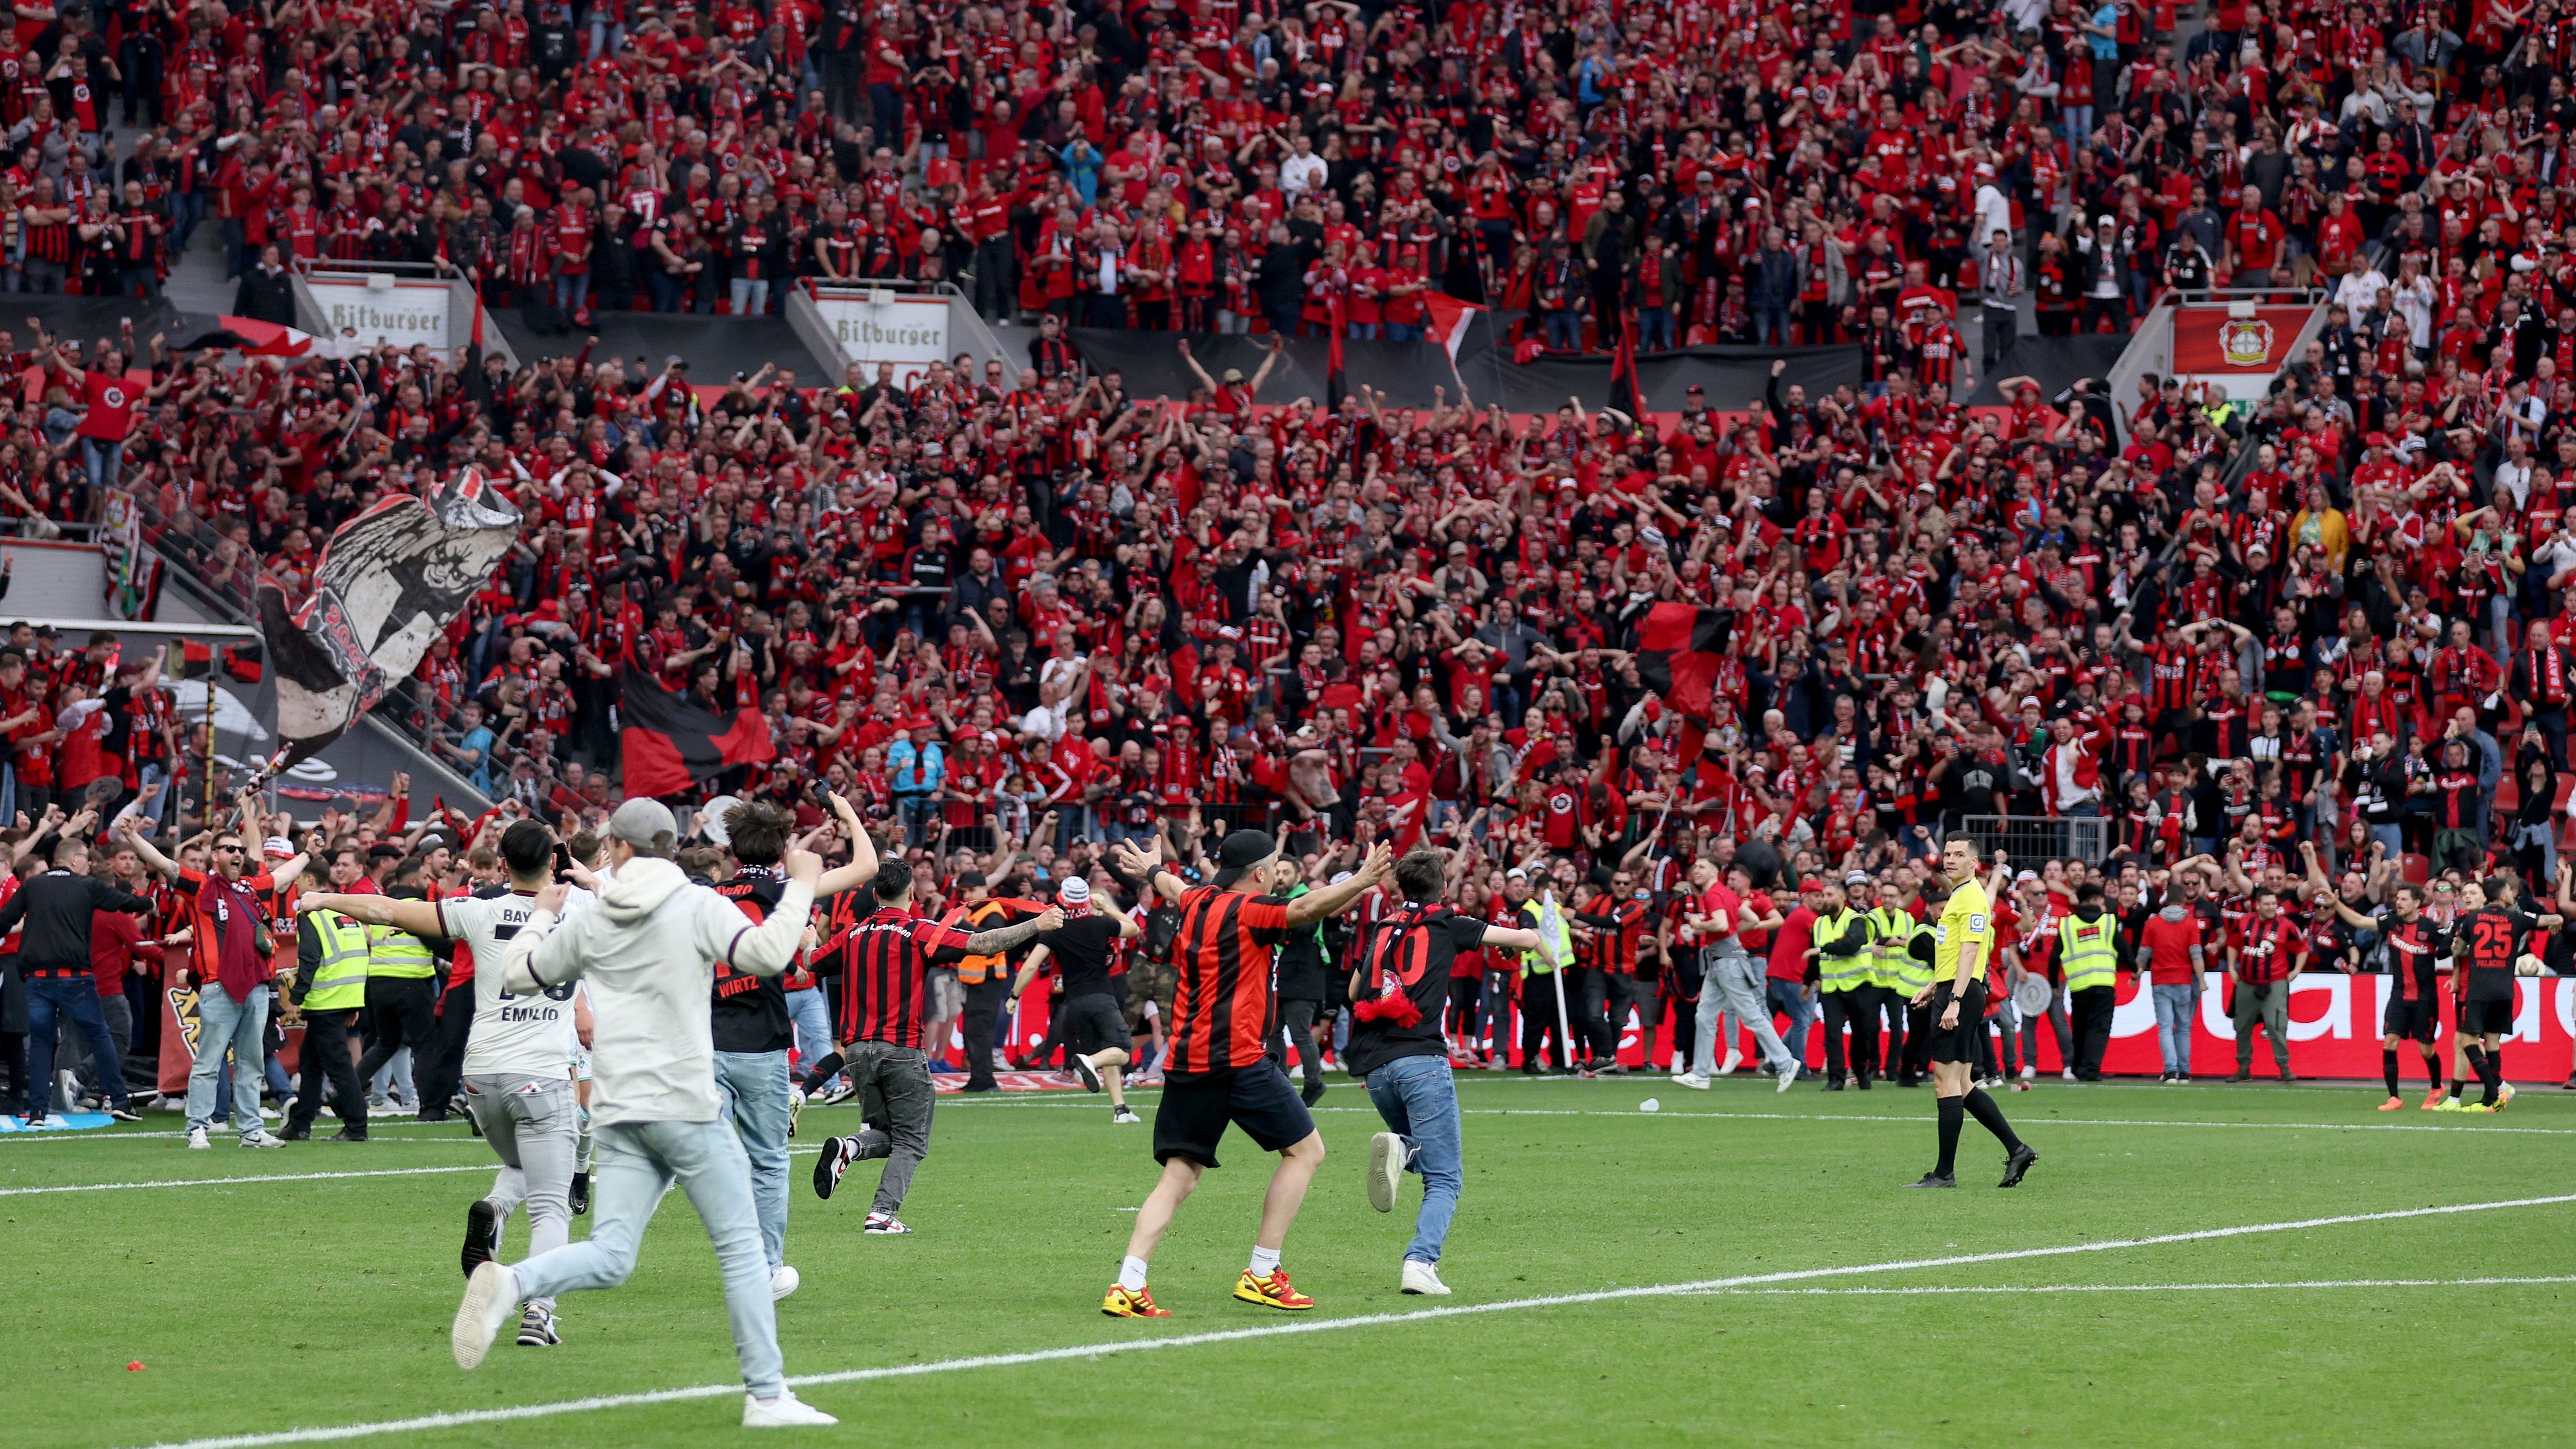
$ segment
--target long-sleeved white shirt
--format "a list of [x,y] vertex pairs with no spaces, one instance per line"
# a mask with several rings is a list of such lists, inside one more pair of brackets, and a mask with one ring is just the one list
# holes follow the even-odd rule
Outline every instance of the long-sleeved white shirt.
[[537,911],[511,942],[503,968],[503,983],[515,993],[583,980],[594,1018],[592,1115],[595,1124],[716,1120],[723,1108],[716,1088],[709,1018],[714,965],[721,962],[757,975],[777,975],[793,962],[813,901],[811,885],[790,881],[777,907],[757,925],[713,889],[690,884],[674,863],[642,856],[623,864],[593,907],[561,921],[551,912]]

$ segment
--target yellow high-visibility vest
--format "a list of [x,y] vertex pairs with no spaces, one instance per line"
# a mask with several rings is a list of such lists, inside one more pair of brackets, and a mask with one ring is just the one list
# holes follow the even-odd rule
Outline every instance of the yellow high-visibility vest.
[[317,912],[311,917],[323,952],[313,982],[300,1007],[309,1012],[359,1009],[365,1005],[365,989],[372,954],[367,928],[350,918],[333,912]]
[[2106,911],[2090,923],[2071,914],[2059,924],[2060,947],[2059,963],[2067,989],[2071,992],[2113,984],[2117,967],[2117,919]]
[[1912,961],[1906,950],[1920,924],[1911,913],[1899,908],[1879,907],[1867,913],[1873,936],[1873,945],[1870,952],[1873,983],[1885,989],[1905,991],[1909,996],[1928,978],[1929,964]]
[[[1820,950],[1818,957],[1820,992],[1843,992],[1855,990],[1874,984],[1875,974],[1872,959],[1865,949],[1846,956],[1833,955]],[[1839,943],[1852,933],[1860,933],[1865,944],[1871,937],[1873,928],[1870,918],[1847,908],[1832,915],[1820,915],[1813,926],[1813,939],[1818,948]]]
[[427,943],[420,937],[408,931],[390,926],[368,926],[366,930],[370,948],[369,976],[382,978],[427,979],[435,974],[437,960]]

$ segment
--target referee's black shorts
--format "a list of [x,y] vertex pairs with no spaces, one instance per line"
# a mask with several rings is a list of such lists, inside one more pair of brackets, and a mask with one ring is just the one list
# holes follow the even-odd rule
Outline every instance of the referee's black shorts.
[[1229,1124],[1239,1126],[1263,1151],[1283,1151],[1316,1131],[1306,1105],[1275,1060],[1265,1057],[1248,1066],[1201,1073],[1166,1072],[1164,1088],[1154,1123],[1154,1156],[1159,1163],[1178,1156],[1212,1169],[1220,1165],[1215,1151]]
[[1978,1035],[1985,1030],[1986,985],[1981,981],[1972,981],[1963,997],[1957,998],[1960,1008],[1956,1024],[1945,1031],[1937,1026],[1950,1001],[1947,990],[1938,990],[1929,1005],[1934,1027],[1927,1059],[1934,1063],[1974,1064],[1978,1059]]

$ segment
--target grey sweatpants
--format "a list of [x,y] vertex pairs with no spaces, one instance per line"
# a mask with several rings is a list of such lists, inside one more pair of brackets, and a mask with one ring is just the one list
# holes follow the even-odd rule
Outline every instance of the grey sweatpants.
[[1702,1076],[1714,1075],[1720,1036],[1718,1028],[1720,1014],[1733,1014],[1753,1029],[1766,1066],[1775,1073],[1785,1069],[1791,1055],[1773,1025],[1765,993],[1763,966],[1741,951],[1721,953],[1712,950],[1703,952],[1703,985],[1697,1008],[1693,1071]]
[[889,1135],[892,1147],[871,1207],[874,1212],[892,1214],[899,1210],[918,1166],[927,1156],[935,1096],[924,1052],[874,1040],[860,1040],[845,1048],[848,1081],[860,1091],[864,1121]]
[[506,1217],[523,1205],[527,1209],[530,1257],[564,1246],[569,1240],[569,1191],[577,1155],[579,1128],[577,1100],[571,1080],[503,1074],[467,1076],[462,1082],[469,1110],[503,1165],[486,1197]]

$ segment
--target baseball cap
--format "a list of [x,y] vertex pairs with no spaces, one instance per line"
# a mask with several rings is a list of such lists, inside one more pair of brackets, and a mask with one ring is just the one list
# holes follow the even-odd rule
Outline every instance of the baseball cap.
[[1843,885],[1847,887],[1860,886],[1865,886],[1871,883],[1872,878],[1865,872],[1856,870],[1849,873],[1844,877]]
[[1267,831],[1247,828],[1237,830],[1227,835],[1221,844],[1218,857],[1219,868],[1213,883],[1221,887],[1233,884],[1247,871],[1269,859],[1277,850],[1276,842]]
[[637,797],[624,801],[611,816],[608,831],[610,839],[625,841],[640,854],[668,858],[677,840],[677,822],[668,807],[649,797]]

